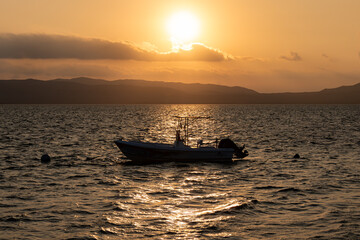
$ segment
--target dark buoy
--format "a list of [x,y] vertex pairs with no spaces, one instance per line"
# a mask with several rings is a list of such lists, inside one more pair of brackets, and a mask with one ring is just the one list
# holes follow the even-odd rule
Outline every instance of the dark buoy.
[[295,154],[293,158],[295,159],[299,159],[300,157],[300,155],[299,154]]
[[47,154],[43,154],[45,155],[42,155],[41,159],[41,163],[50,163],[51,159],[49,155]]

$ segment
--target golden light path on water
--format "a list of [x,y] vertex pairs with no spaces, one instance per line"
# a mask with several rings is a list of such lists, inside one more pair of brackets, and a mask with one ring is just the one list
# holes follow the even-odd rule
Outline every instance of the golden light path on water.
[[[168,234],[179,234],[183,238],[195,238],[200,237],[197,228],[214,227],[217,223],[231,219],[234,216],[218,215],[218,213],[227,211],[242,206],[247,206],[252,203],[241,196],[235,199],[231,197],[231,191],[209,191],[210,186],[204,188],[207,182],[221,182],[221,175],[214,176],[210,174],[204,175],[199,172],[194,171],[192,176],[188,176],[176,182],[171,180],[177,175],[173,172],[164,172],[162,176],[163,180],[157,184],[146,184],[136,187],[136,189],[127,201],[116,201],[117,209],[111,214],[107,215],[107,221],[117,226],[126,225],[131,225],[139,231],[145,227],[147,231],[151,230],[155,232],[164,232]],[[114,227],[103,230],[121,234],[121,229]],[[232,233],[218,233],[216,237],[230,237]],[[216,199],[228,199],[219,203]],[[119,212],[119,209],[125,210]]]

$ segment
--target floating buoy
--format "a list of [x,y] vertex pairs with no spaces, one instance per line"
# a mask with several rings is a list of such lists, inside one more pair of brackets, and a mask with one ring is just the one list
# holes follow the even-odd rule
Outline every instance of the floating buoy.
[[299,154],[295,154],[293,158],[297,159],[301,157],[300,156]]
[[41,163],[50,163],[51,159],[49,155],[47,154],[43,154],[45,155],[42,155],[41,159]]

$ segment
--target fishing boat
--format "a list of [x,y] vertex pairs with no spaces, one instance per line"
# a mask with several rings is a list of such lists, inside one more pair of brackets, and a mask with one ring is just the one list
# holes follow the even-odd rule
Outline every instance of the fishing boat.
[[194,120],[208,117],[191,117],[175,116],[178,122],[176,130],[176,138],[174,144],[152,143],[148,142],[116,140],[115,143],[125,156],[134,163],[146,163],[169,162],[175,161],[180,162],[197,162],[201,161],[216,162],[221,162],[225,163],[229,162],[233,162],[233,157],[242,158],[248,156],[247,150],[244,150],[245,146],[239,147],[230,139],[222,139],[220,142],[216,141],[214,147],[208,146],[203,146],[202,140],[198,140],[196,148],[188,146],[189,138],[189,126],[190,120]]

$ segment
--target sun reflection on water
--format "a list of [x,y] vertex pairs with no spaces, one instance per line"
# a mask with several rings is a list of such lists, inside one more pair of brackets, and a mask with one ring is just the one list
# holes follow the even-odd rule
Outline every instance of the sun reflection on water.
[[117,231],[120,236],[122,231],[121,227],[126,227],[127,235],[139,236],[140,232],[143,233],[151,232],[153,234],[157,232],[165,239],[174,233],[182,238],[190,238],[195,239],[201,237],[201,233],[210,229],[213,235],[211,236],[231,236],[232,233],[216,231],[223,222],[230,221],[234,216],[226,212],[240,207],[250,201],[238,195],[234,196],[230,189],[214,186],[214,182],[221,183],[222,175],[217,171],[201,171],[201,166],[193,167],[185,171],[181,169],[171,167],[166,170],[159,167],[159,174],[161,174],[159,181],[150,183],[135,183],[136,179],[132,179],[131,193],[126,193],[121,200],[116,201],[116,209],[108,216],[106,221],[111,224],[117,226]]

